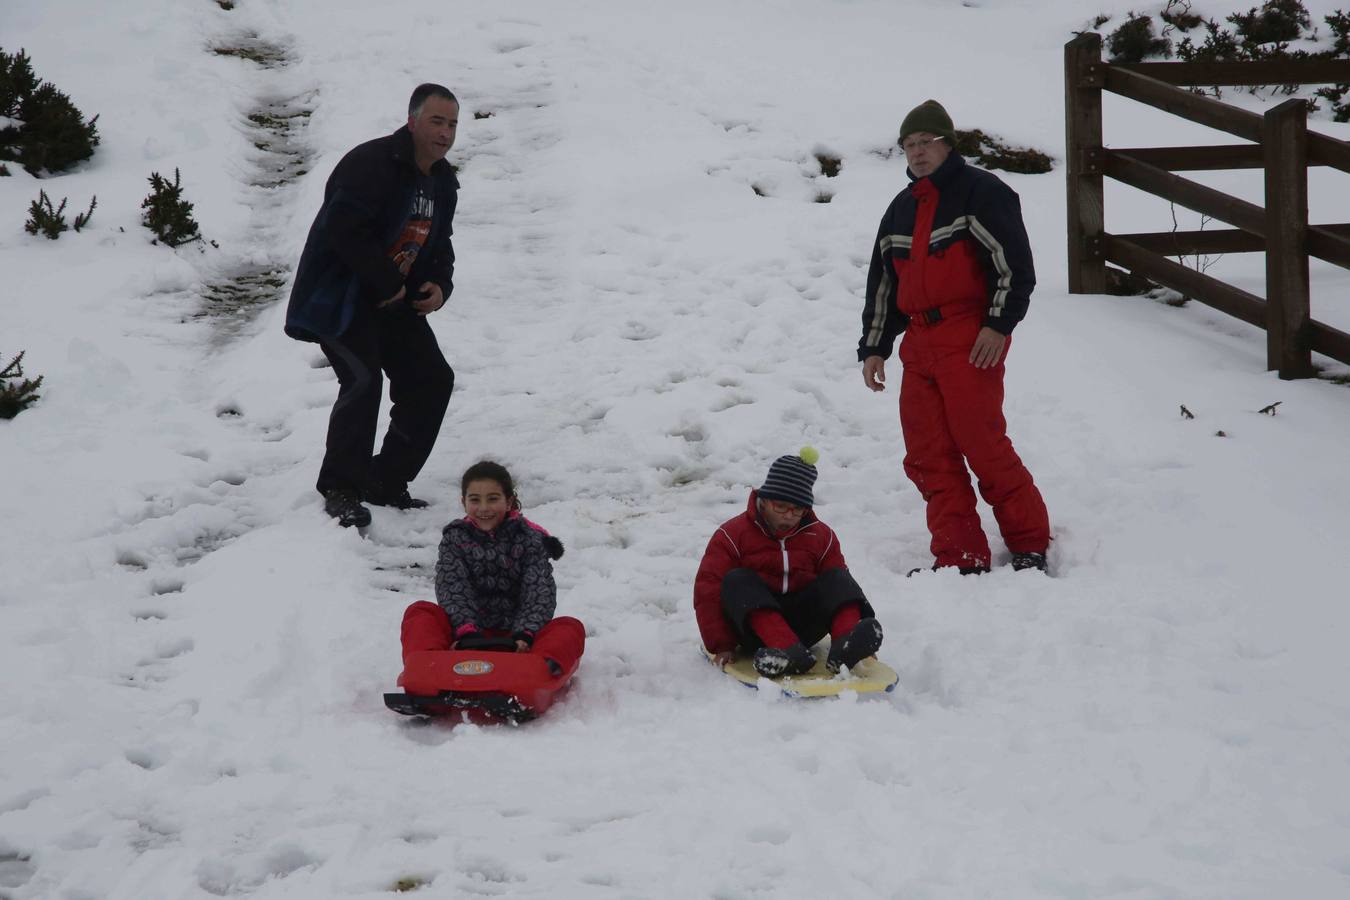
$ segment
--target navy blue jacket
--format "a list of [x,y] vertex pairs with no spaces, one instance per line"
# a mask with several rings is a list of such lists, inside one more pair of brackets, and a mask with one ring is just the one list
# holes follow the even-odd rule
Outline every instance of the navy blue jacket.
[[341,335],[348,329],[361,305],[370,308],[394,296],[405,285],[410,297],[425,281],[438,284],[447,300],[451,294],[455,258],[451,238],[459,184],[450,163],[440,159],[432,167],[434,209],[431,229],[426,242],[405,279],[389,254],[412,210],[420,172],[416,167],[411,133],[406,126],[392,134],[359,145],[343,156],[326,184],[324,202],[311,227],[298,267],[287,311],[285,332],[295,339],[309,341]]
[[[1035,282],[1034,264],[1017,194],[994,174],[967,164],[954,150],[927,179],[917,179],[896,196],[882,218],[872,250],[862,319],[863,333],[858,349],[859,361],[873,355],[889,358],[896,337],[907,329],[912,314],[950,304],[982,310],[983,324],[1007,336],[1026,314]],[[919,194],[926,194],[936,205],[927,207],[931,220],[920,214]]]

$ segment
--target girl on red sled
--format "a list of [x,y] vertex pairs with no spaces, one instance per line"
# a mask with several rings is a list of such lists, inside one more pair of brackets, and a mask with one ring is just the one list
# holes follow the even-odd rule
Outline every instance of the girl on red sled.
[[511,475],[503,465],[483,460],[466,469],[461,481],[461,499],[466,515],[444,527],[436,568],[436,604],[419,600],[406,609],[401,630],[404,670],[399,682],[409,694],[434,695],[445,689],[443,668],[429,651],[513,648],[516,654],[528,654],[540,660],[541,690],[551,696],[575,670],[585,647],[584,625],[574,617],[555,617],[556,591],[551,562],[563,555],[562,543],[522,515]]

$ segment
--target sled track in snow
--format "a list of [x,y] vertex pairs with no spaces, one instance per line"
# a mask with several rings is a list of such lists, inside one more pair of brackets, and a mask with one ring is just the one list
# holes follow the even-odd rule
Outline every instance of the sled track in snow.
[[295,60],[293,49],[286,42],[269,39],[252,30],[241,30],[219,37],[208,48],[215,54],[234,58],[253,69],[261,84],[249,107],[241,111],[239,126],[251,146],[245,155],[240,180],[251,210],[251,220],[244,238],[253,251],[237,255],[201,289],[199,306],[192,317],[211,321],[216,344],[222,344],[239,335],[262,309],[282,299],[292,261],[274,258],[276,221],[295,181],[309,171],[314,154],[305,134],[318,91],[285,89],[286,71]]

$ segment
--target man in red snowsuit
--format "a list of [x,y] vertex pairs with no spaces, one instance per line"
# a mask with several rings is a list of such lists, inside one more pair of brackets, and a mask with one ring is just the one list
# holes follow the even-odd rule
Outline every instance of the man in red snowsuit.
[[941,104],[931,99],[912,110],[902,122],[900,138],[912,184],[895,197],[883,217],[872,252],[858,353],[865,385],[873,391],[884,390],[886,360],[901,332],[900,418],[906,450],[903,468],[925,498],[935,568],[953,566],[968,574],[989,571],[991,550],[980,522],[967,464],[976,477],[981,496],[990,504],[1015,569],[1045,569],[1050,532],[1045,502],[1008,438],[1002,409],[1004,365],[1014,327],[1025,315],[1035,280],[1032,256],[1016,193],[992,174],[968,165],[953,149],[956,130]]
[[694,594],[696,617],[705,648],[721,666],[735,659],[737,646],[754,653],[754,669],[769,678],[808,671],[816,663],[810,648],[828,633],[833,638],[826,665],[832,672],[853,665],[877,652],[883,633],[861,589],[849,573],[835,533],[815,516],[812,509],[817,453],[805,447],[799,456],[781,456],[772,464],[762,487],[751,492],[745,512],[723,523],[711,537],[696,576]]

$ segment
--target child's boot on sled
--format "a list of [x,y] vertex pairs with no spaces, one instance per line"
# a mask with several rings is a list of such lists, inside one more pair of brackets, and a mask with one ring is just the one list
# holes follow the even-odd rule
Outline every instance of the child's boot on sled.
[[836,673],[843,667],[851,668],[864,659],[875,654],[882,642],[882,629],[876,618],[863,618],[845,636],[833,642],[825,664],[830,672]]
[[803,673],[814,667],[815,657],[803,643],[799,642],[785,648],[760,647],[754,654],[753,666],[760,675],[771,678]]

